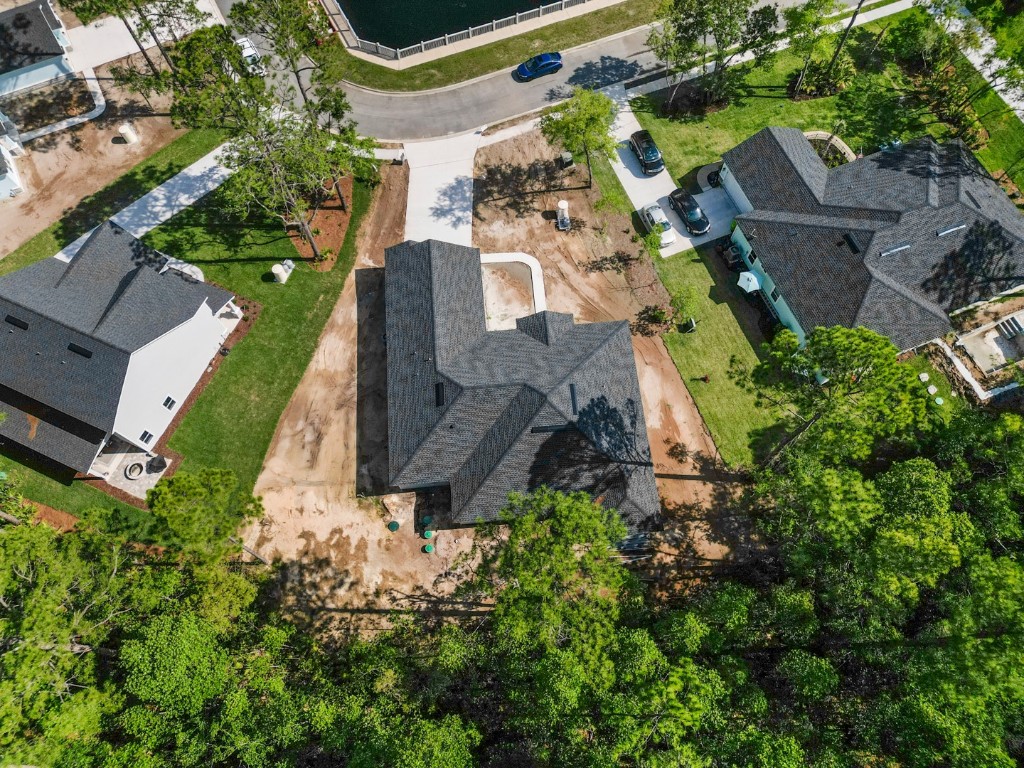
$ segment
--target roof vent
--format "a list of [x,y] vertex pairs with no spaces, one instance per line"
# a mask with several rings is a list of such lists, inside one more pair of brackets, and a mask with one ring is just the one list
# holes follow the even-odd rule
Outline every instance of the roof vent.
[[575,384],[570,383],[569,388],[571,403],[572,411],[573,415],[578,415],[578,405],[576,389]]
[[861,253],[861,248],[851,233],[845,233],[843,236],[844,241],[849,248],[852,253],[857,254]]
[[970,190],[964,190],[965,195],[971,202],[974,206],[980,210],[982,206],[978,201],[976,197],[974,196]]
[[438,407],[442,407],[445,402],[445,397],[444,382],[437,382],[435,385],[435,405]]
[[962,223],[942,230],[937,231],[937,236],[942,237],[956,232],[965,229],[967,225]]
[[81,356],[88,359],[92,357],[92,351],[74,343],[70,343],[67,348],[72,352]]
[[881,256],[884,257],[890,256],[895,254],[909,249],[912,247],[911,244],[902,244],[881,252]]
[[11,325],[12,325],[23,330],[28,330],[29,326],[27,322],[9,314],[5,316],[5,321]]

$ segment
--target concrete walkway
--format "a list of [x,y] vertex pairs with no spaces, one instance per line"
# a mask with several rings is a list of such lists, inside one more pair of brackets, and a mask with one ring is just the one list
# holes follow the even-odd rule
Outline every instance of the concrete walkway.
[[[993,88],[1023,121],[1024,119],[1024,90],[1010,87],[998,80],[998,71],[1006,65],[1005,61],[996,55],[996,40],[986,33],[982,32],[980,36],[981,45],[980,49],[962,52],[980,74],[991,84],[995,83]],[[962,9],[965,14],[967,9]]]
[[[110,219],[138,239],[217,188],[231,175],[231,171],[220,164],[220,154],[222,148],[218,148],[126,207]],[[70,261],[89,237],[90,232],[83,235],[60,251],[55,257],[64,261]]]

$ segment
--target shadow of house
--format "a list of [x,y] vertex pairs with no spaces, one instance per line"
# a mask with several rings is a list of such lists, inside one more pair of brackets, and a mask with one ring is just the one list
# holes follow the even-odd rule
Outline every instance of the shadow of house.
[[451,496],[447,512],[434,517],[438,527],[458,527],[498,520],[510,492],[527,492],[548,483],[562,490],[583,490],[618,510],[632,532],[657,528],[660,510],[627,322],[576,324],[571,315],[544,311],[518,320],[515,330],[486,331],[479,251],[436,241],[398,245],[386,251],[385,284],[387,343],[389,476],[391,486],[402,490],[443,491]]
[[388,485],[388,454],[386,421],[381,420],[387,416],[387,374],[385,306],[384,297],[384,268],[370,268],[355,270],[358,327],[357,340],[356,452],[357,458],[356,489],[359,495],[376,495],[386,492]]

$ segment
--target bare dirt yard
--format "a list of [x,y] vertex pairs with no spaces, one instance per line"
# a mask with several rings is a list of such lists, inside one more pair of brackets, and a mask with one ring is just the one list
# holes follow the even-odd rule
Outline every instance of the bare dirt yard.
[[[392,609],[432,607],[455,585],[451,573],[473,542],[470,532],[441,532],[431,540],[436,549],[431,555],[421,551],[427,542],[413,529],[415,494],[378,495],[387,489],[387,453],[386,359],[383,348],[383,277],[384,249],[404,239],[408,169],[400,166],[384,166],[382,182],[359,232],[356,264],[320,340],[317,351],[279,423],[255,490],[265,504],[265,517],[243,534],[245,543],[266,558],[282,561],[282,600],[295,617],[321,630],[384,627]],[[393,519],[401,524],[394,534],[386,526]]]
[[[9,253],[22,243],[60,219],[81,200],[106,186],[140,162],[185,132],[173,127],[167,114],[168,97],[155,97],[150,104],[114,85],[109,68],[134,57],[97,68],[96,73],[107,100],[106,109],[100,117],[76,127],[39,138],[26,144],[27,155],[16,160],[26,191],[17,198],[0,202],[0,257]],[[131,120],[141,140],[135,144],[125,144],[118,133],[118,125],[127,120]],[[15,110],[5,106],[5,110],[16,120]],[[31,93],[23,97],[30,104]]]
[[[666,579],[685,578],[685,571],[724,559],[739,541],[721,512],[736,493],[736,480],[723,469],[714,442],[659,336],[640,333],[637,318],[644,306],[668,306],[670,300],[628,219],[600,204],[600,190],[586,188],[586,169],[558,172],[551,161],[556,153],[536,130],[507,141],[480,149],[476,157],[474,244],[484,252],[522,251],[537,257],[543,268],[548,309],[572,313],[578,322],[629,320],[634,326],[634,351],[658,485],[669,526],[659,545],[661,557],[655,559]],[[554,213],[559,199],[568,200],[574,225],[570,233],[557,232]]]

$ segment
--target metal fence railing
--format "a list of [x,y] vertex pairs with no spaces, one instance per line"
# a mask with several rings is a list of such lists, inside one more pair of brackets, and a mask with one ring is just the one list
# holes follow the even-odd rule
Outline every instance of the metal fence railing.
[[345,15],[338,0],[325,0],[326,9],[335,29],[346,46],[358,50],[387,59],[398,60],[408,56],[432,50],[484,34],[493,32],[553,13],[584,4],[591,0],[558,0],[527,11],[479,25],[402,48],[397,48],[364,40],[358,36]]

